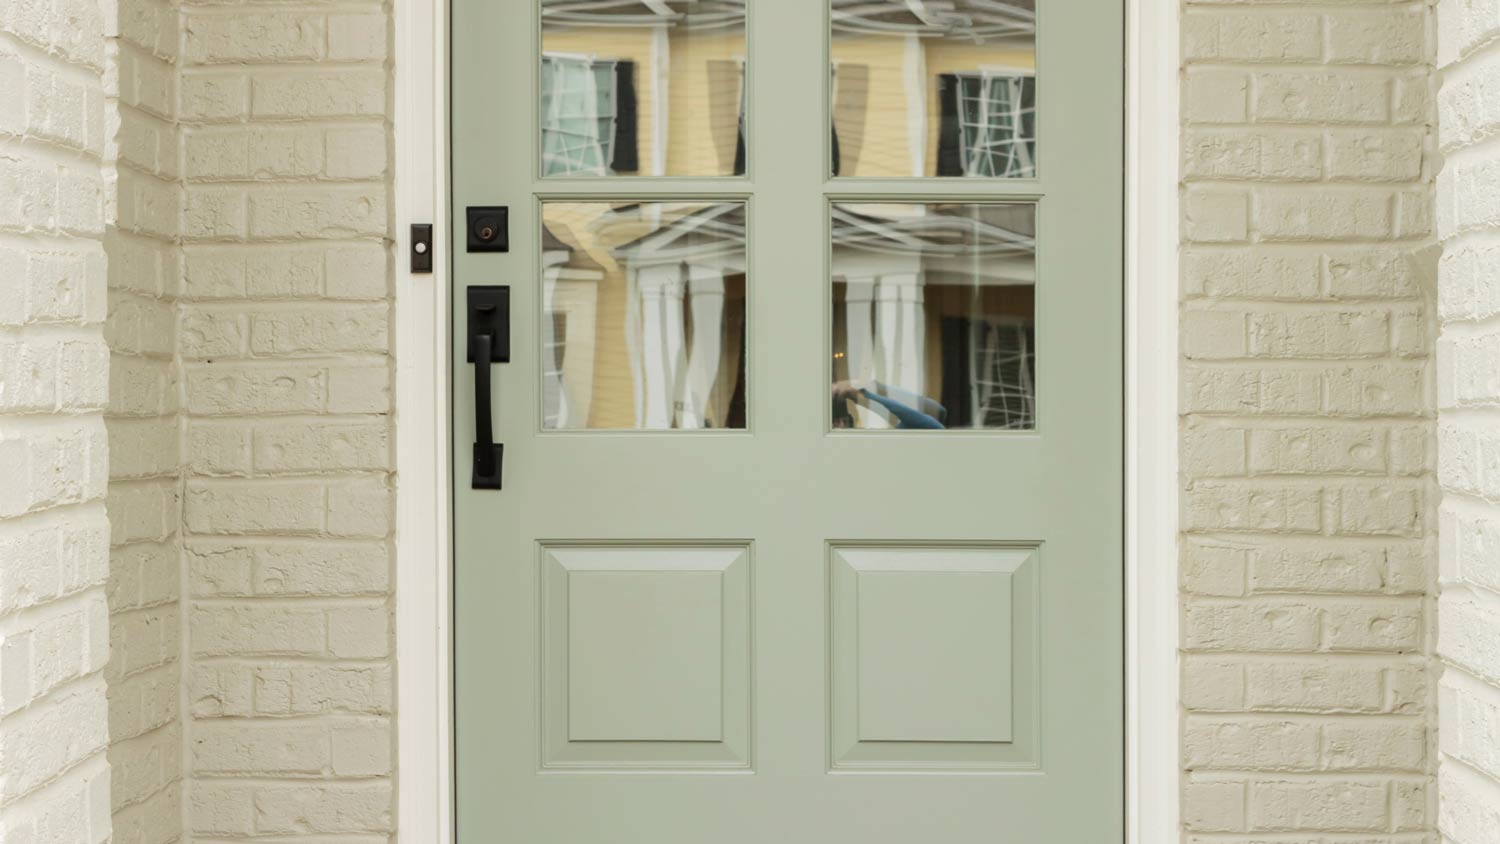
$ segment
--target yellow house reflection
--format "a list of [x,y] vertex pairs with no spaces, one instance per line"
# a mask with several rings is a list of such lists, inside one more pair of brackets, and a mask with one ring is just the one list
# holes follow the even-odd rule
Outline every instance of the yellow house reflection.
[[[744,207],[737,203],[565,202],[544,205],[543,423],[549,428],[736,428],[745,426],[746,284]],[[1034,210],[1029,206],[909,204],[834,208],[833,424],[854,427],[1031,427],[1034,423]],[[841,177],[949,177],[1026,178],[1036,176],[1034,0],[831,0],[829,174]],[[746,52],[744,0],[542,0],[541,173],[548,178],[638,176],[728,177],[751,170],[746,136]]]

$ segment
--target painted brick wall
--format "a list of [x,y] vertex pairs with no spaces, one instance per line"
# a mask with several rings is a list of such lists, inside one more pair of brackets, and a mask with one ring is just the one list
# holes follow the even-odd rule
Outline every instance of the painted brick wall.
[[1433,536],[1428,287],[1420,252],[1432,239],[1430,9],[1426,2],[1189,2],[1184,9],[1181,460],[1182,474],[1183,823],[1191,842],[1428,842],[1432,823],[1430,662]]
[[109,532],[105,507],[107,446],[103,415],[108,391],[108,352],[105,344],[106,276],[104,246],[105,16],[96,0],[0,4],[0,841],[103,842],[111,837],[104,667],[109,654],[106,596]]
[[112,539],[109,591],[111,657],[107,673],[115,844],[169,844],[182,838],[181,593],[179,368],[174,358],[181,260],[178,236],[181,201],[178,130],[175,121],[178,10],[171,0],[116,0],[113,10],[108,110],[112,128],[106,156],[112,182],[105,249],[108,257],[109,307],[106,330],[111,352],[111,390],[107,421],[110,449],[109,515]]
[[391,553],[392,498],[389,232],[388,13],[378,2],[342,1],[302,5],[185,2],[182,63],[184,295],[179,333],[186,421],[183,527],[188,585],[189,821],[195,840],[238,838],[384,840],[393,828]]
[[1500,123],[1495,103],[1500,94],[1500,56],[1493,47],[1500,38],[1500,3],[1495,0],[1445,0],[1439,4],[1439,65],[1444,77],[1438,98],[1439,138],[1445,160],[1438,182],[1437,227],[1444,247],[1438,270],[1441,334],[1438,341],[1439,481],[1443,491],[1441,514],[1441,631],[1438,645],[1444,668],[1439,693],[1439,826],[1446,839],[1454,844],[1494,844],[1500,840],[1500,461],[1500,306],[1500,150],[1494,138]]

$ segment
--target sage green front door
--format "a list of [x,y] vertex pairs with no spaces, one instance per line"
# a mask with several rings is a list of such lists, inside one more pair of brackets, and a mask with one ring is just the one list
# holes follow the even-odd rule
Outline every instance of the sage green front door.
[[764,844],[774,842],[1095,844],[1123,840],[1122,563],[1122,8],[1115,0],[454,0],[452,37],[457,820],[461,844]]

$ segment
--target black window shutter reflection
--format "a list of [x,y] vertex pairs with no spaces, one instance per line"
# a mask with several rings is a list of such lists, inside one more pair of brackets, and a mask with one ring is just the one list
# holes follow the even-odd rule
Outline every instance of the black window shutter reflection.
[[941,402],[948,410],[948,427],[967,427],[973,425],[972,388],[973,376],[969,351],[972,324],[969,319],[961,317],[944,317],[941,321],[941,336],[940,345],[942,358],[941,393]]
[[841,172],[841,153],[838,134],[836,125],[831,123],[831,172],[833,176],[839,176]]
[[733,169],[733,175],[741,176],[746,174],[746,149],[745,126],[742,112],[738,125],[735,154]]
[[940,120],[936,175],[940,177],[956,177],[964,175],[960,116],[960,79],[954,74],[941,74],[939,80]]
[[631,61],[618,61],[615,66],[616,108],[615,138],[610,170],[617,173],[633,173],[639,171],[638,132],[638,109],[635,82],[635,63]]

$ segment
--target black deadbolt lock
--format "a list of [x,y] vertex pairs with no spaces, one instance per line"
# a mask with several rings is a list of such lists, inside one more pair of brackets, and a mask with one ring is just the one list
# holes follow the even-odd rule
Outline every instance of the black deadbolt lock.
[[508,206],[471,206],[466,208],[467,226],[467,252],[508,252],[509,247],[508,224]]

